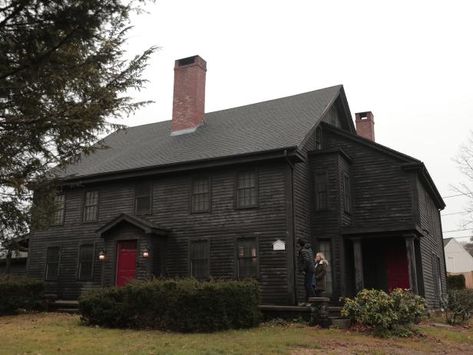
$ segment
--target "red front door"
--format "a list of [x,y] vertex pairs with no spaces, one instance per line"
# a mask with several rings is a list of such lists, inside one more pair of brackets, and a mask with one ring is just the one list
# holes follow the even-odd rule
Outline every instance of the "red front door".
[[135,239],[130,241],[119,241],[117,247],[117,264],[116,281],[116,285],[120,287],[125,285],[136,277],[136,265],[137,247],[137,243]]
[[385,256],[387,271],[388,290],[390,291],[396,288],[410,289],[409,281],[408,264],[406,249],[399,246],[393,246],[388,248],[385,253]]

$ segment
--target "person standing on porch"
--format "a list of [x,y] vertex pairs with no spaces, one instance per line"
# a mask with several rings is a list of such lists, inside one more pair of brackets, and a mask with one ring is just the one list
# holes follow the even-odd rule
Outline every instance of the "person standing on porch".
[[314,274],[314,267],[313,252],[310,243],[303,239],[299,239],[298,243],[300,247],[298,254],[298,261],[299,271],[303,273],[304,277],[305,301],[308,302],[309,297],[314,297],[314,290],[312,286],[312,282]]
[[323,253],[319,252],[315,255],[315,268],[314,272],[315,286],[315,296],[320,297],[325,290],[327,266],[328,266],[328,262],[325,258]]

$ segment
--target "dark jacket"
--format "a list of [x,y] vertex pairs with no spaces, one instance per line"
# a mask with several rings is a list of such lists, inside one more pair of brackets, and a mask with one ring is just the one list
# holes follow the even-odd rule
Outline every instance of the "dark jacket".
[[315,266],[314,276],[315,280],[315,289],[321,291],[325,290],[326,286],[326,279],[327,263],[324,261],[319,261]]
[[313,253],[310,243],[306,243],[299,251],[298,258],[298,263],[299,271],[302,272],[314,272],[314,268]]

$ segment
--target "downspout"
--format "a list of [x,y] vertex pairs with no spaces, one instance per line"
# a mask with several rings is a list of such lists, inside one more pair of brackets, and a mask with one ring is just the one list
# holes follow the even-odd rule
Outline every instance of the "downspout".
[[297,305],[297,276],[296,253],[296,241],[295,218],[295,209],[294,186],[294,164],[290,161],[287,150],[285,148],[284,152],[284,156],[288,165],[290,169],[290,176],[289,174],[290,182],[291,204],[291,216],[292,224],[291,222],[292,242],[292,268],[294,284],[293,285],[293,299]]

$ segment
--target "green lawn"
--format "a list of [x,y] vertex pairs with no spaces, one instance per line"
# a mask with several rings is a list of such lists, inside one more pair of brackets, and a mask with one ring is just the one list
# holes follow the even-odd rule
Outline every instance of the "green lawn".
[[264,325],[255,329],[223,332],[210,334],[181,334],[156,331],[142,331],[107,329],[81,326],[78,316],[49,313],[39,313],[14,316],[0,317],[0,354],[55,354],[59,353],[78,354],[320,354],[380,354],[431,353],[473,353],[473,329],[460,327],[452,328],[439,328],[426,323],[421,326],[422,336],[409,339],[380,339],[367,335],[349,331],[331,329],[327,330],[313,328],[299,324],[293,324],[286,326],[274,326]]

